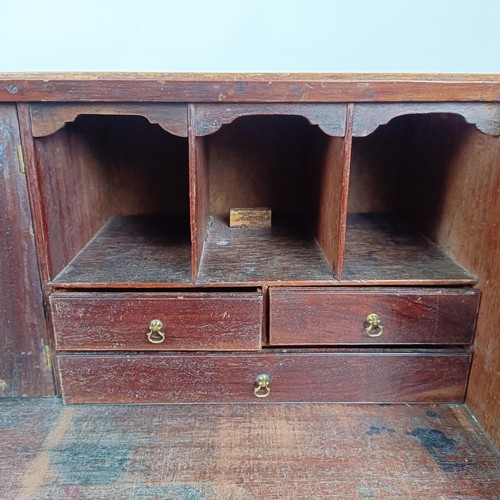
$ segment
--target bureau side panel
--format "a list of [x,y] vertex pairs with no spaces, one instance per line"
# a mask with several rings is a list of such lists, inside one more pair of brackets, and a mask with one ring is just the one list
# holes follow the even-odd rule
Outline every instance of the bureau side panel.
[[15,105],[2,104],[0,108],[0,298],[0,396],[14,397],[23,396],[49,396],[55,393],[52,371],[46,363],[45,348],[48,344],[41,289],[25,174],[18,154],[21,143],[16,109]]

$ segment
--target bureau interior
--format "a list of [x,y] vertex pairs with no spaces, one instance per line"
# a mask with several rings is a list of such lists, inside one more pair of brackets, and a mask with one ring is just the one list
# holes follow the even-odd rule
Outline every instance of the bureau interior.
[[182,283],[191,280],[191,256],[189,214],[189,176],[187,139],[174,136],[140,116],[111,116],[83,115],[50,136],[35,139],[40,174],[41,190],[45,209],[49,250],[55,285],[97,286],[108,283],[119,284],[149,282]]
[[[223,126],[213,134],[197,138],[197,178],[202,179],[206,188],[202,195],[204,202],[202,218],[206,223],[206,235],[198,278],[200,282],[237,283],[287,281],[333,281],[339,244],[337,231],[339,222],[340,195],[344,138],[328,136],[301,116],[245,116]],[[229,215],[232,208],[252,209],[264,207],[271,210],[271,227],[230,227]]]
[[479,146],[491,138],[480,132],[457,114],[434,114],[408,115],[393,119],[366,137],[353,137],[348,204],[348,218],[343,278],[347,280],[376,280],[386,282],[404,282],[453,284],[474,282],[474,277],[452,259],[457,255],[456,249],[475,215],[468,205],[471,195],[470,177],[473,169],[480,168],[481,157],[477,154]]

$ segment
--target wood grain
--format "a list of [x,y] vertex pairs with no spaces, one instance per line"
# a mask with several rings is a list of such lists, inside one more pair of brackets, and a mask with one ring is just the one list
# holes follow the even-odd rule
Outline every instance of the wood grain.
[[[204,251],[196,284],[200,286],[222,285],[227,286],[242,286],[323,284],[348,286],[354,284],[385,285],[470,285],[476,282],[475,276],[465,270],[429,241],[393,218],[378,214],[351,214],[348,219],[344,278],[339,283],[334,277],[320,248],[309,231],[296,219],[277,217],[271,228],[230,228],[224,218],[210,216]],[[187,286],[191,284],[190,271],[190,246],[187,220],[162,216],[129,216],[113,218],[52,282],[54,288],[83,287],[116,288]]]
[[205,145],[208,174],[209,198],[209,213],[227,216],[232,207],[270,207],[275,215],[292,214],[303,214],[305,218],[310,216],[312,201],[308,195],[323,165],[318,161],[313,164],[310,162],[314,146],[313,138],[319,131],[300,116],[244,116],[223,127],[216,133],[199,139]]
[[500,211],[498,191],[500,184],[500,138],[484,135],[451,114],[440,115],[400,117],[374,132],[371,136],[353,141],[353,156],[358,167],[351,168],[352,208],[363,210],[388,209],[403,215],[418,229],[434,241],[452,258],[477,275],[482,293],[475,343],[475,353],[468,394],[468,403],[497,445],[500,443],[500,406],[498,398],[500,383],[498,364],[500,345],[498,341],[500,291],[499,256],[500,241],[498,228]]
[[201,258],[203,254],[208,223],[209,211],[209,177],[207,161],[207,154],[203,138],[197,138],[194,133],[193,124],[196,119],[196,108],[192,103],[189,107],[189,158],[190,180],[190,202],[191,224],[192,260],[192,278],[193,282],[197,281]]
[[17,151],[21,146],[20,133],[15,105],[3,104],[0,107],[0,214],[0,295],[0,396],[49,396],[54,394],[54,383],[50,366],[48,367],[45,348],[49,348],[47,328],[44,312],[40,278],[37,263],[36,252],[25,173],[20,172],[21,166]]
[[330,136],[341,137],[345,136],[346,104],[294,104],[290,103],[276,104],[262,104],[258,103],[252,104],[244,103],[231,105],[209,104],[196,104],[196,120],[193,125],[196,136],[203,136],[211,134],[220,129],[223,125],[231,123],[236,119],[245,116],[260,115],[258,116],[279,115],[283,116],[290,115],[305,117],[311,125],[317,125],[321,131]]
[[48,101],[57,102],[82,102],[86,101],[119,102],[252,102],[344,102],[403,101],[494,101],[500,99],[500,77],[495,75],[337,74],[195,74],[147,73],[56,73],[48,74],[6,73],[0,75],[0,100],[12,102]]
[[[477,290],[465,288],[373,288],[311,288],[271,288],[269,292],[270,298],[270,345],[292,345],[393,344],[430,345],[471,344],[473,339],[480,295]],[[368,335],[366,317],[374,312],[380,318],[382,328],[380,336],[372,337]],[[368,333],[378,334],[379,329],[374,329]]]
[[[364,351],[304,352],[279,352],[266,350],[258,354],[243,353],[227,354],[143,354],[139,355],[69,354],[58,354],[63,399],[67,404],[86,403],[138,403],[211,402],[216,403],[257,402],[269,403],[280,402],[463,402],[471,354],[465,350],[377,351],[372,349]],[[263,373],[270,375],[271,392],[268,398],[260,399],[255,397],[254,392],[256,376]]]
[[356,104],[354,108],[353,137],[364,137],[374,132],[379,126],[387,123],[396,117],[404,115],[439,113],[455,114],[460,115],[468,124],[473,124],[481,131],[490,135],[500,135],[500,103],[468,103],[450,102],[448,103],[392,103],[374,104],[368,103]]
[[374,284],[424,284],[447,285],[474,284],[477,278],[454,261],[433,243],[397,218],[392,217],[387,214],[349,214],[347,221],[347,231],[344,264],[343,282],[362,284],[370,282]]
[[188,132],[187,121],[187,104],[150,104],[140,103],[100,104],[43,104],[33,103],[31,107],[31,116],[32,132],[34,137],[41,137],[53,134],[67,123],[72,122],[80,115],[111,115],[115,116],[124,115],[128,116],[135,115],[145,117],[150,123],[158,125],[167,132],[180,137],[187,137]]
[[92,140],[83,128],[74,126],[66,128],[58,133],[45,138],[36,140],[35,145],[36,162],[33,170],[28,173],[35,197],[40,200],[42,211],[33,213],[34,218],[40,220],[40,226],[44,228],[48,255],[48,279],[53,279],[85,245],[102,226],[111,214],[111,200],[107,193],[106,185],[103,181],[103,173],[100,166],[102,161],[100,152],[91,146]]
[[249,227],[260,228],[271,227],[272,219],[272,213],[271,209],[263,207],[257,207],[253,208],[231,208],[229,215],[229,227]]
[[7,400],[2,405],[3,445],[0,449],[0,498],[185,498],[214,500],[220,498],[279,500],[297,498],[338,498],[402,498],[414,500],[425,498],[461,498],[490,499],[498,497],[500,459],[497,451],[463,405],[335,405],[321,404],[251,405],[93,405],[63,406],[58,399],[44,400]]
[[[335,276],[341,278],[343,270],[343,262],[344,258],[349,178],[349,170],[351,159],[352,131],[352,105],[348,105],[346,117],[346,134],[344,138],[319,137],[320,141],[318,146],[313,147],[313,158],[311,162],[311,174],[319,177],[313,182],[312,197],[312,203],[316,208],[314,214],[316,227],[315,234],[316,239],[324,254]],[[315,162],[319,162],[320,168],[316,167]]]
[[[233,293],[104,293],[54,293],[49,300],[57,350],[122,351],[174,351],[179,350],[202,351],[260,350],[262,333],[262,295],[258,293],[243,292]],[[164,341],[156,344],[150,343],[147,337],[152,319],[159,319],[163,325]]]
[[52,282],[53,287],[114,288],[130,288],[146,286],[150,283],[163,286],[173,286],[191,284],[191,247],[189,235],[189,221],[184,217],[153,215],[144,216],[138,215],[111,218],[95,236],[57,276]]
[[313,283],[318,282],[334,283],[336,281],[322,252],[310,231],[303,229],[297,219],[273,217],[273,224],[271,228],[230,228],[225,218],[210,216],[204,252],[200,267],[197,284],[202,285],[215,284],[257,286],[279,282]]
[[[479,276],[482,297],[478,320],[472,369],[467,398],[467,403],[496,445],[500,448],[500,339],[498,332],[500,325],[500,195],[500,138],[486,136],[469,127],[461,136],[454,135],[451,128],[441,134],[436,131],[431,141],[433,154],[437,159],[444,145],[456,151],[446,170],[437,170],[443,181],[435,187],[444,194],[428,198],[439,200],[439,215],[433,224],[428,222],[427,231],[450,255]],[[436,163],[429,163],[428,168],[440,169]],[[414,160],[419,160],[418,152],[414,152]]]
[[45,218],[46,235],[51,267],[50,278],[54,278],[89,241],[112,215],[124,215],[150,213],[173,214],[189,214],[188,152],[186,140],[173,137],[139,117],[83,116],[53,135],[35,140],[39,168],[33,174],[38,180],[38,191],[35,196],[41,199],[43,211],[35,213],[35,218]]

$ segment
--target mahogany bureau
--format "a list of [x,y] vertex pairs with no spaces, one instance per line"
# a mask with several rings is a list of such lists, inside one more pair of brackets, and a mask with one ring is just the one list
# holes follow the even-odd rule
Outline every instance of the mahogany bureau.
[[[106,75],[91,77],[54,76],[49,79],[33,76],[3,78],[1,99],[16,102],[43,289],[60,394],[67,403],[282,402],[463,402],[466,394],[476,327],[481,341],[479,361],[494,333],[488,317],[498,324],[498,283],[494,255],[498,255],[500,95],[499,78],[309,75]],[[230,211],[238,208],[244,224],[230,225]],[[260,212],[271,217],[260,221]]]

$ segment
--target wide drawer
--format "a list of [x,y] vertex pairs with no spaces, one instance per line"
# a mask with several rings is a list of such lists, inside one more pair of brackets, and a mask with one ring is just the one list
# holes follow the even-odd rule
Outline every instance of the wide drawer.
[[[340,350],[333,352],[299,352],[264,350],[259,353],[219,353],[91,354],[59,354],[58,361],[63,400],[67,403],[200,403],[257,402],[414,402],[458,403],[463,401],[471,354],[465,350],[429,350],[420,352],[399,350]],[[259,387],[256,380],[259,375],[269,376],[270,393],[265,397],[256,397],[255,390]],[[260,396],[267,395],[267,387],[257,391]]]
[[[263,306],[262,294],[258,292],[221,293],[100,293],[61,292],[53,294],[50,298],[51,312],[57,350],[141,351],[148,350],[260,350],[262,342],[262,328]],[[151,322],[158,319],[161,324]]]
[[271,345],[323,345],[346,344],[425,344],[429,345],[448,344],[470,344],[473,338],[480,294],[477,290],[469,288],[454,289],[450,288],[338,288],[275,288],[269,290],[270,306],[269,340]]

